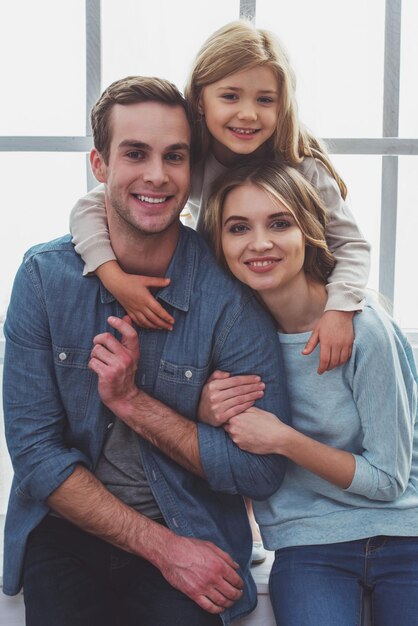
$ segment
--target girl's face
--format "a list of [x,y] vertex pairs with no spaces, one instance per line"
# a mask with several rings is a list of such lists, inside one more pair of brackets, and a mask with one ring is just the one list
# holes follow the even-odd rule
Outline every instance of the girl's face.
[[272,69],[266,66],[259,66],[254,68],[232,74],[203,88],[200,101],[200,106],[205,117],[206,125],[213,139],[212,148],[215,156],[221,163],[228,165],[239,155],[245,155],[255,153],[274,133],[278,117],[279,99],[277,79]]
[[288,288],[296,289],[306,278],[303,268],[305,253],[305,242],[303,234],[288,209],[279,200],[274,200],[262,189],[250,183],[246,183],[231,191],[227,196],[223,209],[221,237],[224,256],[230,270],[238,279],[258,292]]

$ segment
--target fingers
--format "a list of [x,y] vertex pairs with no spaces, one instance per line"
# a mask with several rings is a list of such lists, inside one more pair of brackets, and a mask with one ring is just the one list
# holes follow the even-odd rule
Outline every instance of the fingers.
[[309,339],[302,352],[302,354],[306,355],[311,354],[319,342],[319,332],[315,330],[314,330],[311,335]]
[[348,346],[339,347],[341,346],[329,347],[321,344],[320,353],[320,360],[318,369],[318,373],[321,374],[343,364],[349,360],[351,356],[352,352],[352,346],[346,347]]
[[227,373],[216,370],[208,380],[210,381],[207,385],[210,391],[221,391],[230,390],[230,394],[226,393],[225,399],[234,395],[242,393],[242,390],[238,389],[238,391],[234,393],[234,389],[248,385],[262,384],[264,389],[264,385],[261,381],[260,377],[256,375],[244,375],[230,376],[230,374],[221,378],[219,374],[225,374]]
[[[171,330],[175,320],[161,305],[152,295],[149,291],[144,304],[144,308],[142,312],[149,322],[156,325],[159,328],[164,328]],[[171,279],[151,278],[146,278],[145,283],[147,287],[163,287],[168,285]]]
[[215,370],[210,376],[207,380],[207,384],[213,380],[215,380],[226,379],[230,377],[230,373],[218,370]]
[[[151,307],[146,306],[142,311],[137,311],[129,310],[130,315],[134,318],[136,322],[140,327],[155,330],[163,329],[168,330],[173,330],[174,319],[170,316],[167,317],[167,320],[163,319],[150,308]],[[163,312],[165,312],[163,308],[160,307]]]

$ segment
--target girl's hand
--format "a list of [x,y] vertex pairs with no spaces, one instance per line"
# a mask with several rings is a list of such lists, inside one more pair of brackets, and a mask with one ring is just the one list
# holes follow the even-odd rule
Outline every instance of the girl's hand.
[[246,451],[257,454],[263,454],[280,453],[280,441],[286,435],[290,428],[282,422],[273,414],[257,408],[253,407],[240,414],[230,419],[228,423],[224,425],[224,429],[238,447]]
[[170,279],[166,278],[148,277],[132,274],[128,274],[124,272],[116,261],[109,261],[97,268],[96,273],[104,285],[116,298],[122,305],[132,320],[137,323],[140,327],[150,329],[160,329],[173,330],[174,318],[169,314],[165,310],[150,293],[149,288],[161,288],[165,287],[170,283]]
[[251,375],[241,375],[231,377],[228,372],[215,371],[209,378],[202,391],[198,411],[198,419],[202,422],[217,427],[222,425],[232,417],[241,413],[252,406],[257,399],[261,398],[264,394],[265,385],[261,381],[259,376]]
[[324,313],[316,325],[309,340],[301,354],[310,355],[319,342],[320,344],[320,360],[317,374],[321,374],[343,364],[350,359],[354,340],[353,319],[354,311],[343,311],[331,310]]

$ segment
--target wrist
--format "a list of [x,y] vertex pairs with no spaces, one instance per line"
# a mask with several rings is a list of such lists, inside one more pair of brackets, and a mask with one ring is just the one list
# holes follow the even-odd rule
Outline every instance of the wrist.
[[292,449],[294,445],[296,432],[292,427],[285,424],[282,424],[280,431],[276,439],[275,448],[275,453],[279,454],[288,458],[290,458]]
[[131,390],[126,391],[123,396],[115,399],[107,403],[108,408],[114,413],[123,421],[128,425],[130,425],[135,414],[137,414],[137,407],[140,401],[141,391],[138,387],[134,386]]

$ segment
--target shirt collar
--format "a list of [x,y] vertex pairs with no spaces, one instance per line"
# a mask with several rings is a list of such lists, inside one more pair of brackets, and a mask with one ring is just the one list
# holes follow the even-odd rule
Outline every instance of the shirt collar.
[[[192,232],[180,223],[179,236],[177,245],[166,274],[171,280],[170,284],[157,292],[156,297],[161,300],[180,310],[185,311],[189,309],[196,255],[197,252],[196,245],[192,237]],[[113,296],[100,281],[100,290],[101,302],[104,304],[112,302],[116,299]]]

